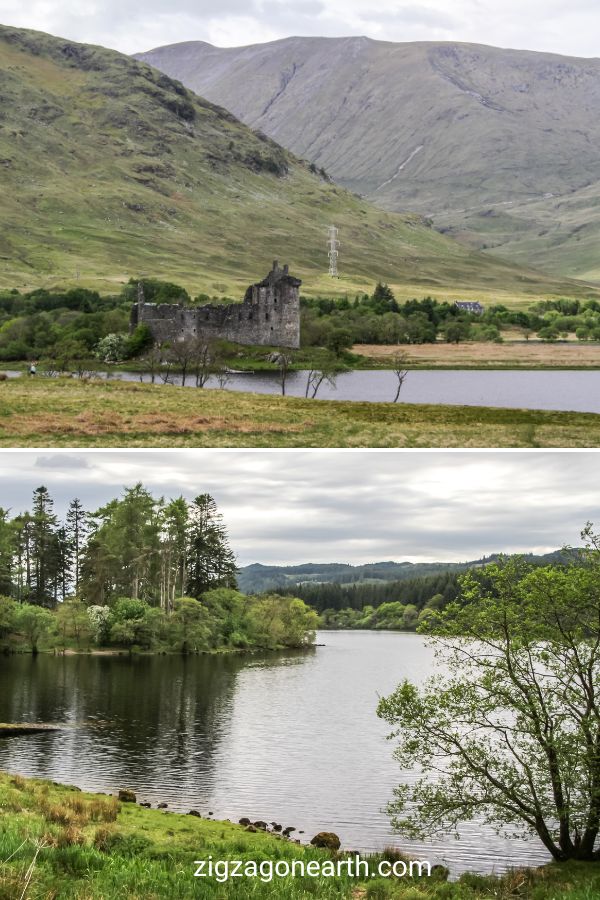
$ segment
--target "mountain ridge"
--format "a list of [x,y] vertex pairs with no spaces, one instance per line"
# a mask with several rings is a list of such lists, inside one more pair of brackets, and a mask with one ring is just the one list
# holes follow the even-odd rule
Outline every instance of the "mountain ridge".
[[600,237],[600,184],[597,147],[600,140],[600,60],[458,42],[387,42],[364,38],[293,38],[237,48],[217,48],[205,42],[168,45],[137,55],[230,109],[253,127],[261,129],[298,154],[327,169],[339,182],[390,210],[409,209],[433,219],[435,226],[469,246],[572,277],[600,280],[600,265],[595,248]]
[[336,287],[338,292],[372,284],[380,278],[438,284],[457,276],[461,280],[543,283],[544,277],[503,263],[495,267],[431,230],[416,215],[387,215],[310,170],[309,166],[265,136],[254,132],[225,109],[194,94],[174,79],[120,53],[36,32],[0,26],[1,115],[0,120],[0,185],[4,199],[0,213],[0,283],[11,288],[80,284],[106,289],[143,273],[174,280],[193,291],[242,294],[248,284],[265,274],[275,256],[290,263],[293,271],[309,285],[327,284],[326,226],[333,217],[343,227],[349,242],[346,254],[347,281]]
[[527,553],[519,554],[509,554],[495,553],[473,560],[465,561],[415,563],[408,561],[379,561],[372,563],[357,564],[341,563],[302,563],[288,566],[254,563],[241,567],[238,571],[238,583],[241,590],[247,593],[258,593],[262,591],[293,587],[299,585],[326,583],[331,584],[351,584],[369,581],[382,583],[406,580],[448,572],[462,572],[496,561],[502,556],[521,556],[533,562],[548,563],[560,560],[565,558],[565,550],[561,549],[542,554]]

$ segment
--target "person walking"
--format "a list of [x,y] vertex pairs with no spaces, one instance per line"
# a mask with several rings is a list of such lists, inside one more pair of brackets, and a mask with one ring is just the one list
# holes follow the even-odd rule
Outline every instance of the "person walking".
[[34,377],[37,373],[36,365],[34,361],[30,364],[29,371],[29,375]]

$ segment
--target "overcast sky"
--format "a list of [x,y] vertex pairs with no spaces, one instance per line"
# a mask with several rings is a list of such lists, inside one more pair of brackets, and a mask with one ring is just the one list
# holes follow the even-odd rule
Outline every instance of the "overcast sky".
[[365,35],[377,39],[397,41],[436,40],[476,42],[505,47],[548,51],[579,56],[600,56],[600,3],[596,0],[485,0],[433,0],[400,2],[395,0],[288,0],[145,0],[28,0],[0,0],[0,23],[45,31],[79,41],[95,43],[130,53],[180,41],[203,40],[221,46],[236,46],[267,41],[294,35],[331,36]]
[[597,452],[481,452],[257,451],[138,451],[5,451],[0,454],[0,505],[14,513],[29,507],[32,490],[42,484],[50,489],[60,514],[75,495],[92,511],[140,479],[157,496],[192,498],[202,492],[212,493],[223,513],[240,566],[255,562],[278,564],[327,561],[359,563],[381,560],[439,561],[475,559],[493,552],[546,551],[578,544],[580,531],[588,520],[596,522],[600,532],[600,487]]

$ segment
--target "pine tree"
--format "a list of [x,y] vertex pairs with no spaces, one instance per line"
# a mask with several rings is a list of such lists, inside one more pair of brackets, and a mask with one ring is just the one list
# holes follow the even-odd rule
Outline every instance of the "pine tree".
[[13,577],[15,545],[15,530],[11,522],[8,517],[8,511],[0,507],[0,594],[7,596],[11,595],[13,591]]
[[89,531],[88,517],[79,499],[75,498],[70,504],[66,516],[65,532],[70,554],[70,560],[67,585],[74,588],[74,593],[78,596],[80,583],[82,555],[86,538]]
[[53,512],[53,502],[46,487],[42,486],[33,491],[33,509],[31,518],[30,565],[29,577],[30,591],[30,602],[45,606],[52,606],[57,600],[56,581],[59,573],[60,557],[58,552],[56,536],[57,519]]
[[176,598],[185,596],[187,587],[188,525],[188,505],[183,496],[171,501],[161,509],[160,589],[160,606],[170,613],[173,609],[173,605]]
[[208,494],[200,494],[190,506],[190,512],[187,591],[189,595],[198,599],[208,590],[219,587],[235,588],[237,584],[237,568],[234,555],[230,548],[226,530],[214,499]]
[[99,602],[113,596],[141,599],[151,603],[159,598],[160,541],[160,512],[163,501],[157,502],[139,482],[135,487],[126,490],[123,498],[114,500],[93,514],[94,525],[82,559],[81,578],[88,601]]

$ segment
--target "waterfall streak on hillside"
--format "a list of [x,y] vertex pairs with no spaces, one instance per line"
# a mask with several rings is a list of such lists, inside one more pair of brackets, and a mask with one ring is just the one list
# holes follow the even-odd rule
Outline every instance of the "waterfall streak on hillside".
[[378,187],[374,190],[378,191],[380,190],[389,184],[399,176],[401,172],[411,161],[424,147],[424,145],[419,145],[414,149],[408,157],[398,168],[393,176]]

